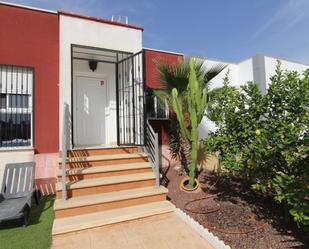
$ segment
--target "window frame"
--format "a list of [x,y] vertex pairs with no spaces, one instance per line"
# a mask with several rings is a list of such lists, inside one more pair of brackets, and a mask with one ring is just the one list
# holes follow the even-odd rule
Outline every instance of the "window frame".
[[[34,149],[34,115],[35,111],[34,104],[34,100],[35,88],[34,90],[35,82],[35,68],[31,66],[16,65],[10,64],[0,64],[0,95],[6,95],[6,105],[4,109],[1,105],[0,108],[0,117],[1,115],[0,121],[2,124],[2,115],[4,114],[9,115],[7,114],[18,115],[18,114],[25,115],[30,115],[30,118],[25,121],[30,123],[30,130],[29,128],[30,138],[29,136],[30,143],[25,145],[19,145],[13,144],[9,145],[9,142],[6,146],[2,144],[2,140],[0,146],[0,151],[8,151]],[[26,94],[22,94],[18,93],[18,89],[15,90],[15,92],[11,92],[5,89],[6,93],[2,93],[2,84],[6,84],[6,89],[10,83],[12,88],[12,77],[11,82],[7,82],[7,78],[4,82],[2,82],[3,74],[7,74],[3,77],[9,77],[7,76],[11,72],[11,78],[15,69],[17,74],[21,72],[22,77],[30,77],[30,83],[27,79],[27,87],[30,88],[30,93],[28,89]],[[24,95],[28,96],[28,108],[20,107],[11,107],[9,101],[9,95]],[[22,78],[22,90],[23,92],[24,83]],[[14,138],[18,140],[18,137]],[[16,86],[18,87],[19,82]],[[25,72],[25,76],[23,75]]]

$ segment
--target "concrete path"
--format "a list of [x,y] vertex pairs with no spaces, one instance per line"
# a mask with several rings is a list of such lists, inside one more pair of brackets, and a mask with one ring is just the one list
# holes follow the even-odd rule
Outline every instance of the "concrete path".
[[206,240],[201,237],[188,225],[182,221],[179,217],[172,213],[165,215],[155,216],[138,220],[106,226],[99,228],[84,231],[73,234],[56,236],[53,241],[52,249],[118,249],[202,249],[214,249]]

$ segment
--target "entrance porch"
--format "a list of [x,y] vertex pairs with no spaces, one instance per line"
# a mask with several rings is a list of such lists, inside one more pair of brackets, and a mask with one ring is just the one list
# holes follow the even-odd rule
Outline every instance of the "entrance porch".
[[144,110],[143,51],[136,54],[128,52],[119,51],[102,48],[91,47],[78,45],[71,45],[71,70],[72,74],[71,79],[71,109],[67,118],[70,124],[68,128],[71,130],[70,148],[109,147],[117,145],[144,145]]

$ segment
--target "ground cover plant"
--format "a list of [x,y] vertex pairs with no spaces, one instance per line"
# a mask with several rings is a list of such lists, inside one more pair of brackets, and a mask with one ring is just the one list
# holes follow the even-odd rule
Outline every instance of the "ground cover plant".
[[230,86],[227,76],[224,81],[224,86],[211,92],[211,104],[208,111],[209,118],[215,122],[218,129],[210,135],[204,141],[207,153],[219,152],[219,158],[224,174],[231,177],[238,177],[247,181],[251,182],[251,188],[273,197],[275,201],[283,204],[287,211],[298,225],[308,229],[309,223],[309,123],[309,70],[300,75],[296,72],[282,70],[279,61],[275,75],[270,78],[272,79],[266,94],[262,94],[257,84],[251,82],[244,85],[239,89]]

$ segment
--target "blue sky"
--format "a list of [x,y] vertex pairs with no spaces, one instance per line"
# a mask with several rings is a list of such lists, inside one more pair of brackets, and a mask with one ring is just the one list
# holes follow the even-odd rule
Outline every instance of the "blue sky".
[[309,0],[193,0],[189,1],[175,0],[59,0],[12,0],[11,2],[56,10],[63,10],[110,19],[112,15],[121,15],[129,17],[129,23],[144,26],[143,46],[160,49],[181,52],[191,55],[196,55],[236,62],[240,61],[257,53],[262,53],[294,60],[309,63]]

